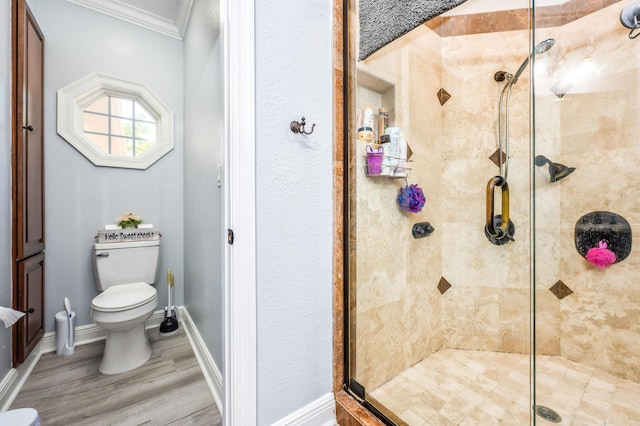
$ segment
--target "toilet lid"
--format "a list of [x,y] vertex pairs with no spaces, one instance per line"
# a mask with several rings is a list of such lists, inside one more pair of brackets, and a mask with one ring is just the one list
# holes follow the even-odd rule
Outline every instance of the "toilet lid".
[[145,304],[154,299],[157,294],[156,289],[144,282],[135,283],[112,286],[94,298],[92,302],[92,307],[97,310],[102,311],[121,311],[127,309],[131,309]]
[[35,426],[40,424],[40,420],[38,414],[36,410],[32,408],[21,408],[0,413],[0,424],[3,425],[28,426]]

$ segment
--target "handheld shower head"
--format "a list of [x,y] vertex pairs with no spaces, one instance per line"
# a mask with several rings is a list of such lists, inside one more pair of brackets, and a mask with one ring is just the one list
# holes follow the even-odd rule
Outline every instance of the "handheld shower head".
[[549,165],[548,169],[550,177],[550,182],[556,182],[566,177],[574,171],[575,171],[575,167],[569,167],[559,163],[553,163],[547,158],[541,155],[535,156],[535,164],[540,167],[545,165],[545,163]]
[[535,54],[539,54],[547,52],[555,43],[555,38],[549,38],[537,44],[534,48],[532,52],[524,61],[514,75],[511,81],[511,85],[515,83],[526,68],[531,58]]

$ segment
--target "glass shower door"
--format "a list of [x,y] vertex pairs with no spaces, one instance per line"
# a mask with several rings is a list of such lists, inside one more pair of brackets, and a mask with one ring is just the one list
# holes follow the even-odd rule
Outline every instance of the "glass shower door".
[[[530,53],[532,44],[529,1],[509,3],[510,10],[496,8],[500,2],[468,1],[445,16],[432,19],[364,59],[352,62],[354,100],[348,145],[350,162],[349,335],[349,388],[353,395],[397,424],[528,424],[532,422],[531,368],[532,202]],[[495,238],[486,227],[489,182],[503,173],[508,156],[508,205],[513,231],[508,239]],[[509,84],[509,149],[499,136],[502,119],[500,98]],[[391,140],[379,136],[399,132],[406,143],[406,167],[393,166],[398,156]],[[420,187],[427,202],[418,212],[406,208],[404,195]],[[495,217],[504,215],[504,186],[494,187]],[[387,158],[378,170],[369,167],[368,160],[381,150]],[[356,34],[358,18],[354,1],[350,17]]]
[[569,1],[558,5],[535,5],[535,40],[555,37],[556,45],[544,59],[536,57],[534,85],[534,118],[535,142],[533,150],[535,222],[535,326],[536,330],[535,401],[538,419],[565,424],[602,424],[623,425],[640,424],[640,292],[637,288],[640,260],[633,250],[632,236],[639,222],[638,189],[640,185],[640,156],[638,106],[640,77],[640,46],[623,22],[633,23],[639,3],[625,0],[593,3]]

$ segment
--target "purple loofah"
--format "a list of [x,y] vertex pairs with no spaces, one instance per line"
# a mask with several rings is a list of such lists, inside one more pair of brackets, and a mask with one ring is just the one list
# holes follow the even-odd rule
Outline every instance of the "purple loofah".
[[424,206],[426,201],[422,190],[416,183],[411,185],[407,185],[401,189],[400,187],[400,192],[398,196],[398,202],[403,210],[406,211],[416,213],[420,212]]

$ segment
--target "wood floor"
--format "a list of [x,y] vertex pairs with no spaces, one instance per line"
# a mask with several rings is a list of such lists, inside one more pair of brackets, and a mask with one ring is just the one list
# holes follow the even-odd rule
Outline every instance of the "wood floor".
[[104,376],[97,371],[105,341],[77,346],[73,355],[63,357],[50,352],[42,356],[10,408],[34,407],[39,413],[43,426],[62,425],[222,425],[221,417],[184,331],[181,327],[175,335],[160,338],[157,329],[148,330],[153,352],[151,359],[143,366],[130,372],[112,376]]

